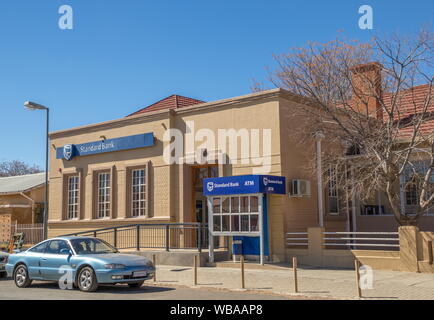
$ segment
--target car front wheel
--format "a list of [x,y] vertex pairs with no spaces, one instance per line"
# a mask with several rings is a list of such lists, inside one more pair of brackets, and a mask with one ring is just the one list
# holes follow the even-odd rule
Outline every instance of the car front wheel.
[[86,292],[93,292],[97,290],[98,289],[98,285],[95,273],[93,269],[89,267],[84,267],[84,268],[80,270],[78,277],[77,284],[80,290]]
[[27,268],[25,265],[21,264],[15,268],[13,276],[14,280],[15,283],[18,288],[23,288],[28,287],[31,283],[32,282],[30,278],[29,277]]
[[142,286],[144,282],[145,281],[139,281],[141,282],[129,283],[128,282],[128,286],[131,288],[138,288]]

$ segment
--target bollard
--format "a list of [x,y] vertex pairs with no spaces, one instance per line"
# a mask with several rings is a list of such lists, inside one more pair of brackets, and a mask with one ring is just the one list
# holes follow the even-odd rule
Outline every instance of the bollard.
[[360,262],[357,260],[355,260],[356,279],[357,291],[358,297],[361,298],[362,296],[362,294],[360,286],[360,275],[359,271],[360,267]]
[[241,256],[240,260],[241,266],[241,285],[242,289],[245,289],[245,285],[244,270],[244,256]]
[[297,258],[295,257],[293,257],[293,265],[294,281],[294,289],[295,293],[298,293],[298,287],[297,270]]
[[194,262],[193,260],[194,268],[194,284],[196,287],[197,283],[197,269],[198,265],[197,261],[197,257],[195,254],[193,258]]
[[155,270],[153,278],[153,281],[156,282],[156,272],[157,274],[156,267],[156,256],[154,253],[152,257],[153,259],[153,263]]

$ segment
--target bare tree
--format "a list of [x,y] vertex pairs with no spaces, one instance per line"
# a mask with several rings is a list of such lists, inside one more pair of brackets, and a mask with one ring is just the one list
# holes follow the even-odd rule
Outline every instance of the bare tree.
[[[307,139],[311,139],[316,132],[322,132],[326,137],[325,142],[330,146],[323,156],[325,178],[329,176],[331,168],[336,171],[340,188],[357,195],[361,201],[371,199],[378,190],[384,190],[394,215],[400,225],[415,225],[423,214],[434,205],[434,112],[432,96],[433,76],[433,33],[423,30],[416,37],[408,38],[397,35],[385,38],[376,37],[365,43],[337,39],[326,44],[310,43],[305,47],[292,49],[289,53],[275,57],[278,68],[269,74],[271,83],[294,93],[302,104],[295,106],[289,117],[296,115],[303,116],[309,122],[297,133]],[[403,195],[410,191],[417,199],[415,214],[406,214],[403,209]]]
[[0,177],[18,176],[21,175],[37,173],[42,172],[40,168],[37,166],[30,166],[23,162],[18,160],[13,160],[11,161],[6,161],[0,162]]

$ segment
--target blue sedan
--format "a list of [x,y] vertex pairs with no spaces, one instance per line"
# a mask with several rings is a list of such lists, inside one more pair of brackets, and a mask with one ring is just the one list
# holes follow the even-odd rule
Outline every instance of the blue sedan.
[[87,292],[95,292],[100,284],[110,284],[125,283],[132,287],[140,287],[145,280],[153,277],[155,269],[151,261],[141,256],[129,254],[122,254],[115,248],[103,240],[90,237],[59,237],[44,241],[25,251],[9,255],[6,269],[8,276],[12,276],[18,288],[23,288],[29,286],[33,280],[58,281],[61,289],[65,283],[77,287],[81,290]]

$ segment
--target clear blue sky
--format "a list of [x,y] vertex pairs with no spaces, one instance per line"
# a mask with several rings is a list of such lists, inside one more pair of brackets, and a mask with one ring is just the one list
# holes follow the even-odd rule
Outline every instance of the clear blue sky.
[[[61,0],[27,1],[15,0],[0,2],[0,161],[17,159],[44,167],[44,112],[29,112],[22,107],[25,100],[32,100],[51,107],[51,131],[119,118],[174,93],[209,101],[250,93],[251,78],[262,79],[266,76],[265,67],[273,65],[272,53],[281,53],[294,46],[301,46],[309,40],[330,41],[340,29],[346,37],[365,40],[375,33],[395,32],[406,33],[417,32],[423,24],[431,23],[434,12],[434,0],[397,1],[385,0],[345,0],[333,1],[293,0],[153,0]],[[358,8],[364,4],[372,5],[374,12],[374,30],[361,30],[358,26]],[[61,30],[58,26],[58,8],[66,3],[74,9],[74,30]]]

